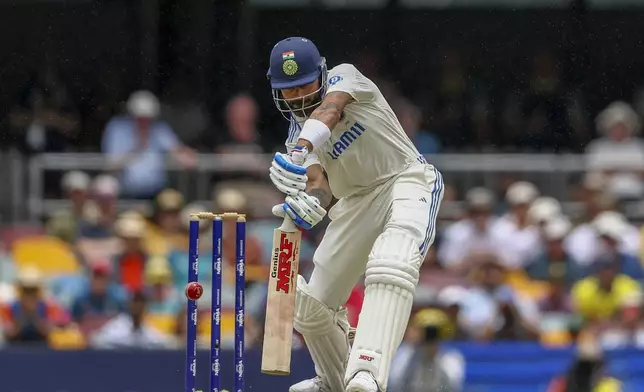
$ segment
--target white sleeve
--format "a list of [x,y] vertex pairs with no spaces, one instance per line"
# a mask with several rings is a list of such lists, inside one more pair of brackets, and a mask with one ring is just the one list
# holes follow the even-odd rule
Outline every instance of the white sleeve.
[[376,88],[373,82],[359,72],[356,67],[350,64],[342,64],[335,67],[329,72],[328,87],[327,93],[339,91],[351,95],[356,102],[365,102],[372,101],[375,97],[375,90]]

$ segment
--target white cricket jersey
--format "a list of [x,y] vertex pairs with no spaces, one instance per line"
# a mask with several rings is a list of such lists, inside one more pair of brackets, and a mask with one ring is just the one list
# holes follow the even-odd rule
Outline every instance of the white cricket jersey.
[[[330,140],[309,154],[304,165],[308,167],[314,164],[321,164],[327,174],[331,190],[336,198],[343,198],[378,185],[400,173],[413,164],[426,163],[404,131],[393,111],[376,85],[362,74],[352,64],[341,64],[330,70],[328,76],[328,93],[339,91],[350,94],[354,100],[345,107],[341,120],[332,131]],[[289,152],[296,144],[302,128],[296,118],[292,118],[289,131],[289,136],[285,144]]]

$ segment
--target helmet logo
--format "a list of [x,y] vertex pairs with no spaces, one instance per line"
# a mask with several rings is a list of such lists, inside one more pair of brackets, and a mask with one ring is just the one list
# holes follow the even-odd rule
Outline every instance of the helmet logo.
[[284,73],[288,76],[292,76],[296,74],[298,70],[298,66],[294,59],[287,59],[283,64],[282,68]]

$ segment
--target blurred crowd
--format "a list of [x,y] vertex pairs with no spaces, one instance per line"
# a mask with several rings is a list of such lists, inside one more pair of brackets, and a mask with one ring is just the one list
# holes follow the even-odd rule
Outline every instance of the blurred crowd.
[[[70,206],[54,212],[43,227],[15,226],[2,232],[2,257],[0,263],[0,302],[2,306],[2,340],[7,344],[43,344],[58,348],[109,347],[180,348],[186,343],[184,335],[186,324],[184,288],[188,281],[188,231],[190,214],[203,211],[234,211],[248,214],[249,226],[247,238],[247,303],[248,318],[245,324],[249,347],[254,345],[262,329],[263,303],[268,273],[267,265],[272,239],[272,231],[279,222],[249,213],[247,199],[239,189],[227,187],[216,190],[211,206],[187,203],[179,192],[173,189],[164,189],[153,198],[153,208],[149,214],[144,208],[119,211],[120,182],[114,177],[104,173],[93,178],[81,171],[71,171],[64,176],[62,185]],[[209,293],[212,256],[211,226],[204,220],[200,225],[200,279]],[[235,233],[234,222],[226,222],[223,244],[225,266],[234,264]],[[234,275],[227,266],[224,270],[223,306],[229,310],[234,308]],[[199,336],[209,336],[210,298],[208,294],[198,302],[203,313]],[[223,312],[224,348],[232,344],[233,313]],[[304,265],[311,259],[312,249],[310,245],[302,248]]]
[[[596,116],[596,140],[575,94],[562,89],[554,58],[546,53],[537,56],[529,88],[506,109],[501,133],[494,133],[484,95],[478,94],[456,54],[445,57],[444,75],[430,110],[405,98],[383,79],[380,87],[391,100],[403,126],[423,154],[433,155],[450,148],[481,145],[480,141],[498,138],[542,151],[585,150],[586,171],[574,197],[583,207],[573,213],[533,183],[521,179],[504,184],[502,189],[475,188],[459,190],[447,177],[446,204],[464,199],[464,209],[441,216],[436,242],[423,264],[412,320],[396,363],[392,370],[392,390],[416,391],[433,384],[442,391],[458,390],[463,381],[465,363],[456,351],[444,353],[436,343],[443,340],[476,341],[519,340],[564,346],[588,335],[603,349],[644,346],[642,229],[621,212],[623,204],[644,197],[644,145],[639,136],[641,126],[638,112],[626,102],[613,102]],[[248,158],[277,149],[281,142],[259,131],[258,105],[250,94],[235,95],[225,108],[226,132],[211,133],[208,113],[199,103],[163,104],[151,91],[134,91],[126,101],[123,113],[100,111],[100,148],[110,163],[99,176],[76,170],[49,179],[48,190],[62,194],[68,205],[47,216],[42,226],[13,226],[0,232],[0,340],[7,345],[47,345],[54,348],[183,348],[186,323],[184,289],[187,282],[188,214],[200,211],[233,211],[248,214],[246,343],[250,347],[260,344],[272,232],[278,223],[270,214],[270,207],[281,199],[266,183],[265,172],[248,174],[231,171],[212,177],[213,193],[209,204],[196,204],[169,185],[164,162],[168,154],[187,171],[196,168],[198,150]],[[25,100],[11,112],[9,120],[19,145],[27,152],[72,151],[80,128],[79,116],[55,73],[46,71],[28,90]],[[223,347],[231,346],[234,320],[233,231],[228,224],[224,238]],[[199,301],[201,320],[209,320],[211,242],[203,239],[200,243],[201,278],[207,294]],[[305,276],[311,271],[313,251],[324,232],[324,224],[305,234],[301,270]],[[362,286],[359,282],[347,304],[352,324],[356,324],[362,300]],[[200,344],[207,348],[210,324],[202,321],[199,328]],[[118,202],[123,199],[142,201],[140,206],[124,208]],[[201,238],[210,238],[210,226],[202,223]]]
[[[527,54],[519,72],[503,82],[486,80],[465,50],[447,48],[426,64],[428,77],[422,78],[409,78],[412,67],[388,74],[380,53],[364,48],[341,61],[353,61],[364,74],[374,80],[399,115],[401,122],[415,140],[422,153],[430,154],[448,151],[501,151],[582,152],[598,133],[591,123],[597,109],[588,107],[583,92],[575,83],[568,65],[552,50],[540,50]],[[92,93],[75,91],[59,64],[48,62],[34,70],[24,85],[6,122],[2,123],[12,135],[11,145],[29,153],[44,152],[118,150],[120,142],[113,141],[114,128],[124,127],[113,117],[125,112],[159,116],[174,132],[175,137],[167,136],[167,132],[159,129],[159,134],[166,134],[156,148],[174,149],[177,140],[199,151],[210,152],[223,150],[231,143],[244,145],[251,151],[269,152],[283,143],[283,131],[286,126],[273,109],[268,85],[261,86],[251,95],[241,92],[227,96],[227,104],[213,109],[193,95],[178,76],[162,86],[156,97],[147,93],[148,102],[142,104],[144,95],[138,94],[139,102],[126,101],[131,92],[109,84],[94,86]],[[635,111],[641,114],[644,110],[644,90],[635,88],[632,92]],[[189,159],[182,155],[181,160],[189,164]]]
[[[487,341],[498,340],[531,340],[550,345],[566,345],[574,342],[582,332],[595,336],[602,348],[642,347],[643,328],[641,286],[644,276],[641,261],[641,229],[633,225],[617,210],[619,203],[614,197],[594,186],[589,175],[584,215],[574,220],[564,214],[560,204],[555,199],[545,196],[531,183],[520,181],[509,186],[503,200],[508,209],[499,214],[495,213],[495,195],[488,189],[476,188],[467,191],[467,210],[462,218],[446,225],[424,265],[421,287],[416,299],[421,316],[427,306],[436,312],[434,327],[441,333],[429,336],[411,328],[406,341],[413,347],[423,339],[438,339]],[[452,375],[456,367],[445,365],[445,371]]]

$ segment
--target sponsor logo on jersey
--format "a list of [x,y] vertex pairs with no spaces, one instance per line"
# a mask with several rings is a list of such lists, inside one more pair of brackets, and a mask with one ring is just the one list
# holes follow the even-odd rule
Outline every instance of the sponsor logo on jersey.
[[338,75],[331,77],[328,82],[329,85],[333,86],[339,82],[343,80],[342,76]]
[[333,143],[333,150],[326,153],[333,159],[338,159],[342,153],[348,149],[366,130],[360,123],[356,122],[350,127],[350,129],[344,132],[337,141]]

